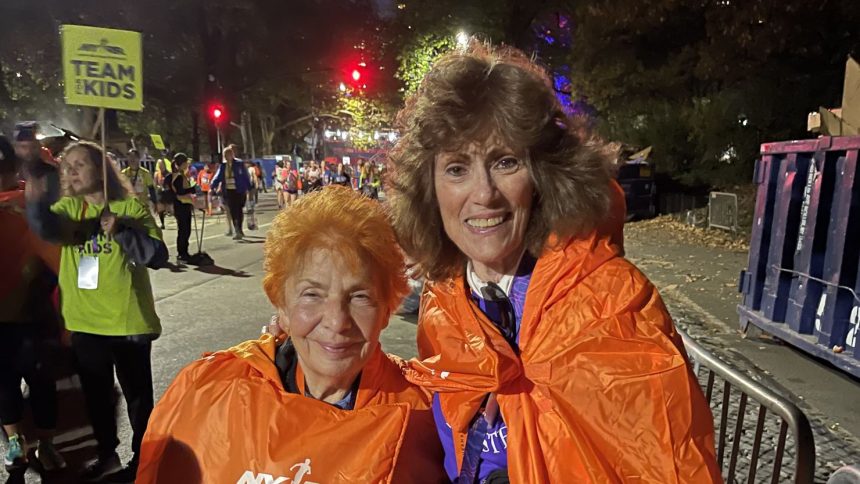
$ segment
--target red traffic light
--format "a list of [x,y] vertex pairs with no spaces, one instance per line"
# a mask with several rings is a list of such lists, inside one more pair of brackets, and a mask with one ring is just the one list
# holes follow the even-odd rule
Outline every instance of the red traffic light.
[[217,124],[221,122],[225,116],[226,112],[223,106],[217,104],[211,106],[209,110],[209,114],[213,122]]
[[374,75],[373,70],[369,68],[367,63],[363,60],[354,58],[346,61],[342,64],[340,72],[340,80],[343,85],[340,89],[342,92],[346,92],[348,87],[351,91],[359,92],[364,91],[368,85],[373,85]]

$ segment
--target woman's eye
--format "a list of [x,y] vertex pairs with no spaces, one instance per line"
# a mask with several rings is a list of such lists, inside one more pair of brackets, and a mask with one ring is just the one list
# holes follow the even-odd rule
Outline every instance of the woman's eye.
[[369,294],[363,293],[352,294],[352,301],[361,304],[367,304],[372,303],[372,299]]
[[450,165],[445,169],[446,174],[453,176],[460,176],[464,175],[466,171],[465,167],[458,165]]
[[504,170],[511,170],[519,167],[520,163],[518,159],[514,157],[506,157],[499,160],[496,164],[497,169]]

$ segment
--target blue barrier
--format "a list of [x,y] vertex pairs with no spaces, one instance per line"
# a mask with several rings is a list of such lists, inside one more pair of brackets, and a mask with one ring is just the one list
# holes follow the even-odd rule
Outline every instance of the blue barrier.
[[744,302],[738,307],[742,329],[752,324],[855,375],[860,377],[860,296],[860,175],[857,165],[860,137],[822,137],[818,139],[764,144],[761,149],[762,159],[756,162],[754,181],[758,186],[747,269],[741,273],[740,288]]

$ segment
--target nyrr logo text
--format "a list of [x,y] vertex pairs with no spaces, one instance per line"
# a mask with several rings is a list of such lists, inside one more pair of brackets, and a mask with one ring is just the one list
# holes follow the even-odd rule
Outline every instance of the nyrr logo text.
[[296,471],[292,478],[283,476],[274,476],[270,474],[262,473],[256,473],[250,470],[244,472],[237,482],[239,484],[320,484],[315,482],[305,480],[305,476],[311,474],[311,460],[307,458],[304,462],[298,463],[290,467],[290,471]]

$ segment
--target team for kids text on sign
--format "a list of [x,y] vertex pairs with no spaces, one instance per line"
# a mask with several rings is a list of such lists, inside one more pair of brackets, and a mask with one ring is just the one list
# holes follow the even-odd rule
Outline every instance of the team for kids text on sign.
[[141,33],[135,32],[65,24],[62,28],[63,62],[66,104],[136,111],[143,109],[143,87]]

